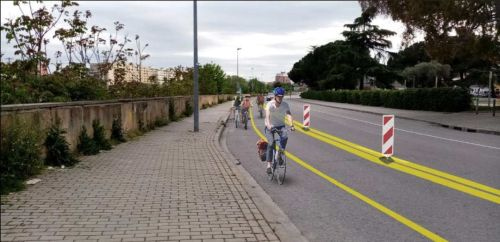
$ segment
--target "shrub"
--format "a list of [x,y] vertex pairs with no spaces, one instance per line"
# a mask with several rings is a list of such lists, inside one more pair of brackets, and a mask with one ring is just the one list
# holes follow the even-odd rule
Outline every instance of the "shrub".
[[112,139],[119,142],[124,142],[127,140],[124,138],[123,131],[121,117],[119,117],[113,119],[111,134],[111,139]]
[[141,118],[140,120],[139,118],[138,123],[138,127],[140,132],[143,133],[147,132],[148,131],[147,127]]
[[156,120],[153,122],[148,122],[147,127],[148,132],[150,130],[154,130],[156,127],[155,122],[156,124]]
[[175,108],[173,99],[170,99],[169,102],[169,113],[168,111],[169,115],[169,120],[174,121],[178,120],[177,119],[177,116],[175,114]]
[[167,125],[169,123],[167,118],[165,117],[157,117],[155,120],[154,125],[157,127],[159,127]]
[[98,150],[109,150],[112,148],[110,143],[109,142],[106,138],[104,127],[101,125],[99,120],[97,119],[92,122],[93,132],[93,140]]
[[382,106],[390,108],[408,109],[415,110],[443,111],[448,112],[457,112],[470,109],[471,97],[467,90],[462,88],[423,88],[419,89],[393,90],[362,90],[364,91],[354,90],[326,91],[309,91],[301,93],[301,97],[305,98],[328,101],[341,102],[374,106]]
[[77,146],[78,151],[82,154],[85,155],[93,155],[98,153],[99,151],[93,139],[87,134],[87,130],[85,126],[82,126],[82,129],[79,136],[79,142]]
[[183,114],[183,115],[187,117],[191,116],[192,113],[193,115],[193,109],[191,105],[190,101],[186,101],[185,104],[185,110]]
[[9,128],[1,129],[1,133],[0,178],[0,194],[6,194],[13,191],[21,190],[24,186],[23,181],[33,175],[37,174],[43,166],[43,161],[41,157],[41,146],[40,144],[41,132],[35,125],[23,123],[17,120],[15,120]]
[[47,154],[45,160],[46,165],[61,166],[63,165],[68,166],[72,166],[79,161],[71,154],[69,146],[66,140],[63,135],[66,131],[60,128],[60,122],[58,118],[55,123],[51,125],[47,134],[44,144],[47,150]]

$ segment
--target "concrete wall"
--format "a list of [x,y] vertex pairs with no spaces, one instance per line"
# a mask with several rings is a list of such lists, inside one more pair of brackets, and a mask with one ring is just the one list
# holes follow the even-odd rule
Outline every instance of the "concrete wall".
[[[110,136],[113,119],[121,117],[122,127],[125,132],[139,129],[139,121],[141,120],[144,125],[153,125],[156,119],[169,120],[169,109],[172,103],[176,117],[180,117],[186,108],[186,103],[193,107],[192,96],[178,96],[173,97],[134,99],[113,100],[103,101],[88,101],[78,102],[56,103],[25,104],[5,105],[1,105],[1,129],[8,128],[15,119],[28,122],[32,122],[45,131],[59,118],[61,122],[61,126],[66,132],[66,139],[70,145],[71,149],[75,152],[82,126],[85,126],[89,135],[92,135],[92,124],[93,120],[98,119],[105,129],[109,138]],[[199,97],[199,104],[200,108],[204,105],[214,105],[219,103],[219,100],[225,100],[233,95],[204,95]]]

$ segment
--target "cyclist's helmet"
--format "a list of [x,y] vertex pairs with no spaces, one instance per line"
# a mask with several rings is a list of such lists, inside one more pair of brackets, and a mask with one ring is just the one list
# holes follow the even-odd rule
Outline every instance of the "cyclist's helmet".
[[285,90],[281,87],[276,87],[273,92],[275,96],[284,96],[285,92]]

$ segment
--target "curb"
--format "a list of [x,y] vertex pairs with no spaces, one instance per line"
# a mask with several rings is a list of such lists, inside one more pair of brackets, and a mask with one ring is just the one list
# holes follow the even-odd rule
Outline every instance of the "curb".
[[219,121],[219,125],[217,131],[217,140],[216,145],[222,151],[222,155],[232,169],[240,180],[244,189],[260,211],[264,218],[269,224],[273,231],[280,240],[280,241],[303,242],[308,241],[291,221],[288,217],[277,205],[272,199],[245,169],[241,166],[239,161],[232,155],[227,147],[225,136],[221,135],[224,133],[226,125],[231,113],[230,111],[224,121]]
[[[424,122],[440,126],[446,128],[452,129],[460,131],[476,133],[482,133],[487,134],[500,135],[500,131],[487,130],[481,129],[477,129],[460,126],[451,125],[425,120],[413,118],[411,118],[403,116],[397,116],[397,118],[409,120],[416,121]],[[325,105],[327,104],[313,103],[316,105],[333,108],[341,109],[350,111],[354,111],[358,112],[365,113],[380,115],[384,115],[386,113],[382,113],[364,110],[355,109],[342,107],[333,106]],[[317,101],[319,100],[301,98],[299,99]]]

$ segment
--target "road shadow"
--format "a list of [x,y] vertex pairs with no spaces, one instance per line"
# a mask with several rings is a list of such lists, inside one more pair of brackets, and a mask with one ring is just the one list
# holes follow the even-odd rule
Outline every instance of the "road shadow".
[[281,186],[283,187],[294,186],[294,185],[296,182],[296,180],[294,180],[293,175],[289,175],[291,176],[285,176],[285,180],[284,180],[283,184],[280,185],[277,180],[276,177],[271,181],[268,181],[273,183],[273,185]]
[[381,157],[378,159],[386,164],[390,164],[394,162],[394,160],[390,157]]

